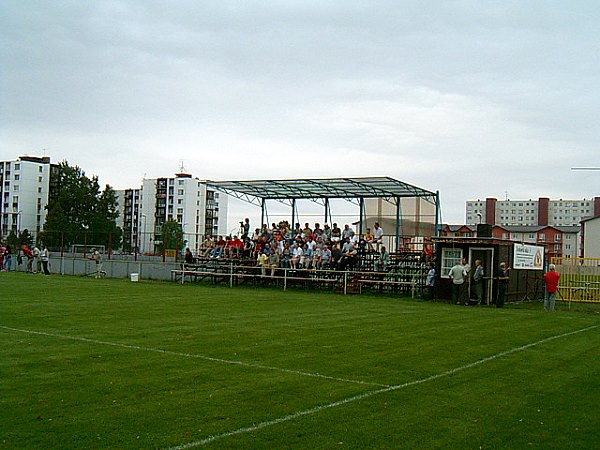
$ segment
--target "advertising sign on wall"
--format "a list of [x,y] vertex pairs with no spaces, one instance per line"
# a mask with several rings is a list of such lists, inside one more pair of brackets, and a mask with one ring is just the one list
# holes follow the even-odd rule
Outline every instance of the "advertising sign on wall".
[[544,247],[540,246],[524,244],[514,244],[514,251],[513,268],[516,269],[543,270],[544,254]]

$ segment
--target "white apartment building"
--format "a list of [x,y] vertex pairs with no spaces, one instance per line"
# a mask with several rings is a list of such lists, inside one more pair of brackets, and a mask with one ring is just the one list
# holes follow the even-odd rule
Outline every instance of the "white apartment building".
[[129,237],[129,242],[136,243],[140,253],[153,253],[161,240],[162,226],[164,222],[173,220],[181,224],[187,245],[196,255],[206,235],[225,235],[227,231],[227,215],[228,199],[226,194],[222,194],[208,187],[204,182],[185,173],[180,173],[171,178],[144,179],[139,196],[139,202],[135,202],[135,192],[130,195],[131,202],[127,204],[127,196],[123,194],[125,203],[122,210],[125,225],[129,216],[132,222],[137,222],[137,232]]
[[141,230],[139,229],[140,219],[141,193],[141,189],[115,190],[117,196],[119,215],[116,222],[118,227],[123,231],[122,240],[122,247],[124,252],[133,252],[139,248],[139,242]]
[[600,215],[600,197],[595,197],[591,199],[567,200],[552,200],[548,198],[542,197],[537,200],[498,200],[494,198],[488,198],[484,200],[466,201],[466,223],[470,225],[481,223],[493,225],[510,226],[578,226],[583,219]]
[[43,227],[45,220],[50,188],[51,166],[49,157],[38,157],[22,156],[14,160],[0,161],[0,238],[5,239],[12,231],[18,236],[26,228],[35,239]]

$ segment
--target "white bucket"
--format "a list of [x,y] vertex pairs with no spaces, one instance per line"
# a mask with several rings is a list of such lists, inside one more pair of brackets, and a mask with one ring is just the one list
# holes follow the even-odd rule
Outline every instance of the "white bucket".
[[131,281],[134,282],[138,282],[139,280],[139,274],[137,273],[131,273],[130,276]]

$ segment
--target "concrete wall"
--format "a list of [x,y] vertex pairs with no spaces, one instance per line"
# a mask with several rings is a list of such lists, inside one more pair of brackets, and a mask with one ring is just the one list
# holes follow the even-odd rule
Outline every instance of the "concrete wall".
[[[171,270],[180,268],[180,264],[173,262],[166,262],[150,260],[139,261],[119,259],[113,259],[109,260],[104,260],[102,264],[102,270],[106,272],[106,278],[130,278],[131,273],[138,273],[139,279],[164,280],[171,280]],[[79,276],[88,275],[93,277],[96,271],[95,262],[81,257],[66,256],[62,257],[58,256],[54,257],[50,256],[50,274],[76,275]],[[20,271],[26,271],[27,263],[25,259],[19,267],[16,263],[16,258],[13,258],[13,269]]]

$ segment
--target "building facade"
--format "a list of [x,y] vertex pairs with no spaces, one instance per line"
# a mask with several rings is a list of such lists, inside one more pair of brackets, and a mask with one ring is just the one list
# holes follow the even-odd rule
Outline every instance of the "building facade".
[[42,229],[47,213],[46,209],[50,193],[53,168],[50,162],[50,157],[38,157],[22,156],[14,160],[0,161],[0,236],[3,240],[12,232],[17,236],[26,229],[30,234],[35,240]]
[[569,200],[553,200],[543,197],[536,200],[498,200],[494,198],[488,198],[484,200],[466,201],[466,224],[473,225],[481,223],[485,224],[505,226],[578,226],[584,218],[600,216],[600,197],[595,197],[591,199]]
[[119,216],[117,219],[117,226],[122,229],[123,233],[122,238],[122,248],[124,252],[129,253],[139,251],[139,241],[141,237],[141,231],[139,227],[140,221],[141,189],[127,189],[115,191],[119,207]]
[[181,225],[186,245],[196,254],[207,235],[215,236],[227,234],[227,196],[209,188],[204,182],[185,173],[180,173],[171,178],[144,179],[140,190],[133,189],[119,192],[120,208],[122,219],[124,250],[137,251],[141,253],[155,253],[162,240],[162,226],[167,221],[175,221]]
[[544,246],[546,258],[558,257],[575,258],[581,256],[581,242],[580,233],[581,227],[577,226],[503,226],[497,225],[489,227],[489,233],[483,235],[477,231],[479,227],[471,225],[443,225],[441,235],[448,237],[471,238],[490,238],[498,240],[508,240],[528,244]]
[[581,233],[582,251],[582,257],[587,258],[600,258],[600,216],[598,217],[590,218],[582,221],[581,225],[582,227]]

